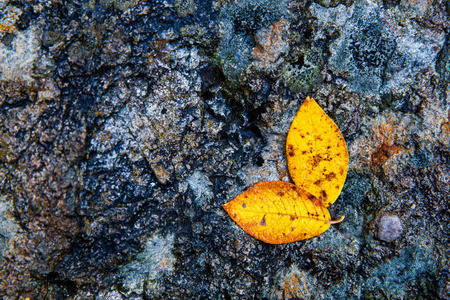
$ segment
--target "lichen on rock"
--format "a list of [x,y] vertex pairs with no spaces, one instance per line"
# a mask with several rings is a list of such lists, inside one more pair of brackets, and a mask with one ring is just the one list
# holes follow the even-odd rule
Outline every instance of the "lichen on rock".
[[4,258],[8,257],[14,253],[13,248],[14,240],[18,234],[21,230],[20,226],[17,222],[13,217],[13,205],[12,201],[5,196],[0,197],[0,256]]
[[189,15],[193,14],[198,10],[195,0],[174,0],[174,4],[177,12],[180,17],[185,17]]
[[186,180],[190,188],[193,192],[195,197],[194,202],[199,208],[207,201],[211,200],[214,196],[212,189],[213,185],[209,180],[207,176],[199,171],[195,171],[192,175],[189,176]]
[[[448,197],[450,192],[449,57],[449,4],[444,0],[306,1],[247,0],[241,1],[17,1],[0,1],[0,47],[2,64],[0,78],[0,247],[0,293],[5,300],[20,298],[45,299],[275,299],[291,298],[376,299],[445,298],[449,294],[448,256],[450,212]],[[312,96],[339,127],[349,147],[350,171],[340,197],[329,213],[333,216],[345,215],[345,221],[332,227],[324,235],[306,241],[278,246],[264,244],[239,230],[220,207],[259,180],[290,180],[283,153],[288,127],[306,95]],[[394,222],[382,223],[384,214],[395,215]]]
[[275,22],[267,29],[263,28],[256,32],[255,37],[255,46],[252,53],[255,65],[257,69],[273,69],[283,62],[281,55],[286,53],[289,49],[289,44],[285,40],[287,22],[282,18]]
[[238,84],[241,80],[240,75],[250,64],[254,60],[257,67],[262,69],[271,68],[279,64],[278,60],[281,54],[287,51],[288,45],[284,39],[284,35],[286,23],[287,10],[285,1],[279,1],[267,0],[259,1],[247,0],[241,3],[231,3],[223,7],[220,14],[220,24],[221,40],[219,44],[218,54],[222,67],[224,73],[228,80],[234,85]]
[[172,272],[174,269],[175,258],[172,253],[173,249],[174,235],[162,236],[155,234],[144,243],[144,250],[136,256],[135,260],[121,267],[120,271],[124,276],[122,283],[123,294],[128,297],[132,294],[151,296],[152,297],[159,296],[159,287],[162,283],[160,278],[165,274]]
[[[444,42],[445,38],[442,32],[429,28],[422,28],[412,21],[404,23],[401,19],[401,13],[396,9],[382,11],[378,3],[363,2],[355,4],[351,11],[342,5],[328,10],[335,10],[337,15],[337,11],[345,10],[347,13],[333,20],[336,25],[342,24],[342,36],[336,40],[331,47],[330,67],[336,72],[341,74],[348,73],[347,78],[354,89],[367,93],[374,92],[382,92],[394,89],[400,89],[411,80],[410,78],[433,63]],[[321,15],[327,14],[321,6],[313,5],[312,13],[320,20],[325,21]]]
[[40,50],[37,28],[30,28],[25,31],[17,31],[11,43],[10,47],[0,42],[0,57],[2,57],[0,67],[0,81],[12,82],[16,81],[20,82],[29,83],[34,81],[33,74],[34,76],[34,65],[38,58],[39,48]]

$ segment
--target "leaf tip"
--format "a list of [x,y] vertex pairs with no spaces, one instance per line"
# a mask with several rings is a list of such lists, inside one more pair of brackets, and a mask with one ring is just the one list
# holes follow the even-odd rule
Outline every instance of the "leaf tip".
[[230,204],[230,202],[228,202],[224,204],[223,203],[222,208],[228,212]]
[[304,103],[309,104],[312,102],[312,103],[316,103],[314,99],[314,98],[307,96],[305,100],[304,99]]

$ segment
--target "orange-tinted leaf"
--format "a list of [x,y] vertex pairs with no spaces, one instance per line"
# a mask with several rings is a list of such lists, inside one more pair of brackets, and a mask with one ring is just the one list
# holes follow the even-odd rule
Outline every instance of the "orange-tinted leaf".
[[342,221],[343,217],[336,221],[331,221],[327,208],[336,200],[345,182],[348,166],[348,155],[345,142],[338,128],[312,98],[307,97],[293,121],[287,139],[286,149],[289,170],[295,185],[285,182],[260,182],[223,206],[233,220],[249,234],[267,243],[279,244],[297,241],[317,236],[327,230],[331,224]]
[[223,206],[233,220],[249,234],[267,243],[274,244],[279,244],[297,241],[313,237],[322,233],[328,229],[331,224],[337,221],[330,221],[330,216],[328,211],[325,207],[321,205],[321,201],[309,193],[290,183],[278,181],[280,182],[261,182],[241,194],[234,199]]
[[345,141],[336,124],[331,120],[314,100],[313,98],[307,97],[297,113],[292,123],[287,137],[286,148],[288,167],[291,177],[295,184],[305,190],[319,198],[326,207],[330,206],[338,197],[345,182],[348,168],[348,154]]

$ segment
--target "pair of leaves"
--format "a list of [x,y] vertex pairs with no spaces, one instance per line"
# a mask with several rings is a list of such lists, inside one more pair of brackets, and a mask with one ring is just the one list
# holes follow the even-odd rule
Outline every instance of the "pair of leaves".
[[279,244],[297,241],[317,236],[327,230],[331,224],[342,221],[343,217],[336,221],[332,221],[327,209],[338,197],[344,184],[348,168],[348,153],[344,138],[335,124],[312,98],[307,97],[297,113],[292,123],[287,137],[286,148],[288,167],[291,177],[295,184],[279,181],[258,183],[223,206],[233,220],[250,235],[267,243],[274,244]]

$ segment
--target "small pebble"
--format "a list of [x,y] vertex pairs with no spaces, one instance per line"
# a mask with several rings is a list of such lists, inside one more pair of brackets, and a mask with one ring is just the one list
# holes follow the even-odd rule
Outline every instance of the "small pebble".
[[402,223],[399,217],[395,215],[385,214],[384,214],[379,218],[378,223],[378,239],[388,242],[392,242],[401,236],[401,235],[403,231]]

